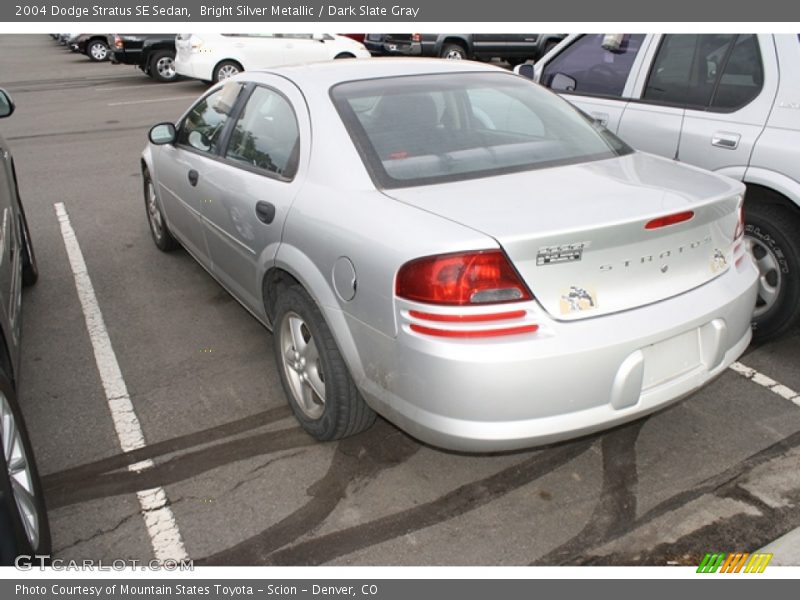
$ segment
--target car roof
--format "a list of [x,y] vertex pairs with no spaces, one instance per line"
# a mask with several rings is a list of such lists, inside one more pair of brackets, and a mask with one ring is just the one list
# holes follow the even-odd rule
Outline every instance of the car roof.
[[237,79],[258,82],[266,82],[264,75],[275,74],[282,76],[296,83],[301,89],[307,87],[321,87],[326,89],[342,82],[389,77],[415,75],[477,72],[511,73],[499,67],[472,61],[457,61],[438,59],[412,58],[388,58],[352,59],[342,59],[267,69],[247,71],[237,76]]

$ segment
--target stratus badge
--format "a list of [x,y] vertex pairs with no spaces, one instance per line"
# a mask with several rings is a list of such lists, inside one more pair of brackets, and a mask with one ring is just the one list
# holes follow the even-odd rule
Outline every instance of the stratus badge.
[[711,260],[711,270],[713,273],[717,273],[723,270],[727,267],[727,261],[722,251],[718,249],[715,249],[713,256]]
[[562,315],[594,309],[598,307],[596,294],[591,290],[575,286],[571,286],[568,292],[562,294],[560,301],[560,311]]

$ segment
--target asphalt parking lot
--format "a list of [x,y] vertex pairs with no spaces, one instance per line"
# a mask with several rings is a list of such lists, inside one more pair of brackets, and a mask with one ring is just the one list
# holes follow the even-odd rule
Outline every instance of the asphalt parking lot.
[[[85,56],[69,53],[45,35],[1,35],[0,82],[17,103],[17,112],[0,126],[14,153],[24,202],[39,261],[40,281],[23,295],[22,401],[43,479],[57,557],[68,559],[149,559],[181,546],[198,565],[428,565],[697,564],[707,551],[753,551],[800,525],[800,330],[747,352],[738,371],[730,370],[702,391],[665,411],[609,432],[530,451],[495,455],[460,455],[424,446],[383,420],[364,434],[335,443],[318,444],[300,430],[288,410],[274,364],[269,334],[183,251],[161,254],[151,241],[144,210],[138,159],[150,124],[176,118],[206,87],[197,81],[157,84],[132,67],[91,63]],[[55,205],[62,202],[81,251],[116,362],[146,441],[141,448],[122,453],[108,404],[114,397],[103,385],[70,260]],[[158,508],[168,506],[169,523],[152,522],[142,498],[150,490],[163,490]]]

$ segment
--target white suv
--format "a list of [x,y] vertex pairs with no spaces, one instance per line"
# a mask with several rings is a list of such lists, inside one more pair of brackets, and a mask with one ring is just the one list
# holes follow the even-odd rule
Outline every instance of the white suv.
[[761,272],[760,294],[754,315],[755,336],[762,341],[791,328],[800,318],[800,36],[759,34],[571,34],[533,66],[518,67],[518,72],[528,76],[559,93],[637,149],[680,160],[741,180],[747,185],[746,235]]

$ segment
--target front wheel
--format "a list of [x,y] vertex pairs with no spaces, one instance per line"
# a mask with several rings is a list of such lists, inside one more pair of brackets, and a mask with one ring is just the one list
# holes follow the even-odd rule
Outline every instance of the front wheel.
[[315,302],[299,284],[280,290],[275,308],[274,351],[283,387],[295,416],[301,425],[311,436],[321,441],[336,440],[356,434],[369,428],[375,422],[376,414],[364,401],[356,387],[329,328]]
[[40,481],[29,439],[12,385],[5,373],[0,372],[0,525],[5,533],[0,540],[0,564],[11,565],[17,556],[49,555],[51,542],[50,531]]
[[152,238],[156,246],[163,252],[168,252],[176,249],[179,245],[170,232],[160,206],[152,179],[148,171],[146,169],[143,173],[144,197],[147,216]]
[[753,317],[754,339],[760,342],[776,337],[796,325],[800,319],[800,311],[797,307],[800,302],[800,240],[797,235],[800,230],[800,219],[788,209],[779,205],[762,203],[750,203],[746,208],[745,240],[755,259],[760,274],[758,297]]
[[163,83],[175,81],[178,76],[175,66],[175,57],[173,52],[169,51],[159,51],[154,54],[150,61],[148,73],[154,80]]

